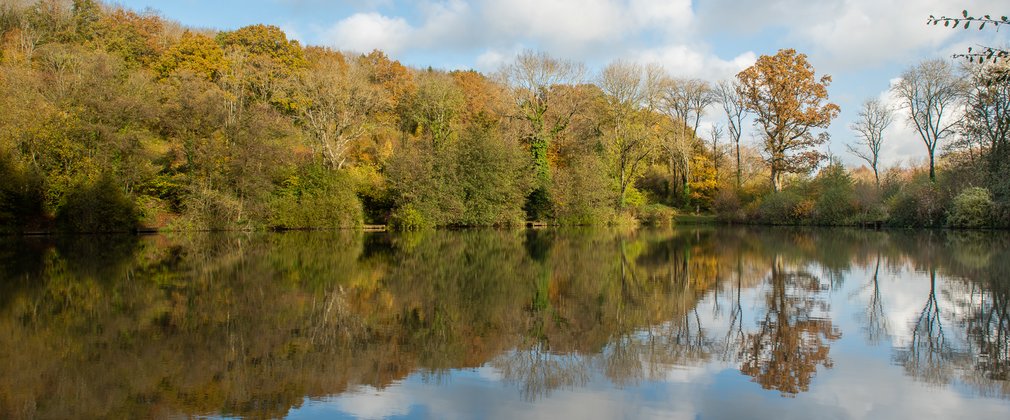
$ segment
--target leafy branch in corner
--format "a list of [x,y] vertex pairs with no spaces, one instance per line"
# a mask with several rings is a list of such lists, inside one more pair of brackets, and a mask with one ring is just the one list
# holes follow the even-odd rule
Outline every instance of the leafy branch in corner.
[[[946,16],[936,17],[931,14],[927,20],[927,25],[931,24],[935,26],[942,22],[945,27],[950,27],[954,29],[969,29],[972,23],[976,23],[979,30],[982,30],[987,24],[994,27],[998,31],[1001,25],[1010,25],[1010,19],[1006,16],[1002,16],[998,19],[994,19],[988,14],[981,17],[970,16],[966,10],[962,10],[962,17],[948,17]],[[1010,51],[1004,49],[985,46],[981,46],[981,50],[973,51],[973,48],[969,47],[967,53],[961,54],[954,54],[954,58],[967,58],[971,63],[977,60],[980,64],[989,61],[996,62],[1010,58]]]

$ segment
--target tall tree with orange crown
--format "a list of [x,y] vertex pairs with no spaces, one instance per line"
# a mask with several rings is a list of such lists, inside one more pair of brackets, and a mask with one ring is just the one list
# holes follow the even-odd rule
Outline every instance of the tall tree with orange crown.
[[792,49],[783,49],[773,56],[762,55],[755,64],[736,75],[740,83],[739,92],[746,106],[755,116],[754,124],[762,130],[765,156],[770,167],[772,189],[777,192],[781,187],[781,176],[785,173],[801,173],[813,169],[824,157],[815,147],[828,141],[827,133],[814,134],[814,128],[827,128],[840,111],[838,105],[827,102],[828,96],[827,89],[832,77],[824,75],[817,79],[813,67],[808,62],[805,54],[801,54]]

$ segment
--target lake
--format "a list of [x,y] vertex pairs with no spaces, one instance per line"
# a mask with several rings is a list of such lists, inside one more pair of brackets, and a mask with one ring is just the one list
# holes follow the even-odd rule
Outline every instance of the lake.
[[890,231],[827,229],[683,227],[664,230],[475,230],[410,233],[314,232],[0,238],[0,418],[164,418],[168,417],[315,418],[1009,418],[1010,413],[1010,237],[1006,232]]

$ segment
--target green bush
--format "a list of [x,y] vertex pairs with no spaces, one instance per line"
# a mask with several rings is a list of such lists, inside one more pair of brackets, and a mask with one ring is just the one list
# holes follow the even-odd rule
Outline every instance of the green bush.
[[395,210],[392,214],[388,225],[389,229],[395,231],[415,231],[425,229],[431,227],[431,223],[426,220],[422,214],[411,205],[409,204]]
[[455,151],[456,155],[455,177],[465,210],[453,220],[454,224],[469,226],[514,225],[521,224],[524,218],[523,199],[529,194],[532,177],[527,168],[527,154],[517,142],[504,139],[491,129],[483,128],[473,128],[462,137]]
[[757,211],[756,218],[763,223],[778,224],[797,224],[801,222],[803,216],[809,212],[811,206],[809,202],[804,202],[799,195],[791,191],[786,191],[774,192],[763,197],[756,210]]
[[850,221],[855,211],[854,204],[855,200],[852,179],[840,163],[833,163],[819,173],[815,183],[819,193],[812,210],[813,222],[824,225],[841,225]]
[[888,223],[895,226],[908,227],[936,227],[942,225],[944,213],[944,201],[942,193],[936,185],[926,180],[916,180],[904,186],[893,196],[887,202],[889,218]]
[[596,154],[588,154],[576,158],[562,171],[555,173],[551,191],[555,208],[555,215],[557,223],[564,225],[600,225],[609,223],[615,220],[614,205],[617,201],[616,189],[612,187],[613,181],[608,174],[606,166]]
[[126,232],[135,230],[138,224],[138,214],[134,202],[110,176],[103,176],[96,181],[85,181],[80,183],[65,196],[56,214],[57,222],[61,229],[72,232],[84,232],[88,233],[103,232]]
[[[523,202],[530,190],[530,177],[527,155],[519,143],[502,137],[491,127],[473,127],[456,141],[436,144],[424,139],[406,141],[391,159],[386,170],[395,206],[402,209],[409,205],[430,226],[483,226],[519,224],[524,217]],[[403,211],[393,210],[400,217],[404,217]]]
[[651,204],[638,207],[637,212],[637,217],[641,224],[649,226],[672,226],[676,212],[673,208],[660,204]]
[[275,193],[269,204],[269,226],[276,229],[333,228],[343,228],[361,226],[363,222],[363,209],[348,176],[319,167],[310,167],[298,175],[289,177]]
[[952,227],[973,228],[981,228],[990,226],[992,221],[993,207],[993,201],[990,193],[987,189],[979,187],[973,187],[963,191],[954,198],[950,211],[947,217],[947,224]]

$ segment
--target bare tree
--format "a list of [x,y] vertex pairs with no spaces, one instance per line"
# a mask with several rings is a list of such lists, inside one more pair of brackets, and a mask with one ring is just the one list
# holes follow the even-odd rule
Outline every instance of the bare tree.
[[678,173],[685,192],[690,178],[690,162],[694,141],[697,136],[697,129],[706,108],[716,100],[709,82],[697,79],[668,79],[662,88],[660,106],[661,111],[673,120],[675,129],[672,137],[666,146],[670,154],[670,169],[675,178]]
[[719,169],[719,163],[722,156],[722,152],[719,148],[718,142],[724,133],[724,129],[718,124],[714,124],[710,129],[710,137],[712,141],[712,154],[713,166],[715,171],[716,179],[718,179]]
[[514,62],[504,67],[499,76],[508,87],[516,107],[519,112],[518,118],[528,123],[525,139],[530,146],[537,175],[541,182],[546,183],[550,176],[550,171],[547,161],[547,153],[549,145],[561,131],[565,129],[578,107],[572,107],[568,112],[554,113],[548,118],[548,111],[552,105],[552,88],[561,85],[576,85],[582,82],[585,75],[585,68],[582,64],[551,57],[545,53],[526,50],[520,54]]
[[931,181],[935,182],[935,152],[938,144],[954,132],[957,122],[954,114],[963,92],[961,80],[957,76],[951,64],[941,58],[924,61],[904,71],[899,82],[892,88],[902,101],[902,106],[909,112],[908,121],[917,131],[927,148]]
[[748,113],[746,107],[739,93],[739,86],[737,80],[731,80],[727,81],[720,81],[716,86],[714,93],[717,101],[721,106],[727,118],[727,126],[730,139],[735,145],[736,165],[736,186],[738,190],[742,182],[740,143],[742,132],[743,120]]
[[974,161],[977,146],[977,156],[987,158],[990,189],[1002,201],[1010,196],[1010,184],[1004,175],[1010,167],[1010,63],[990,63],[988,64],[975,64],[966,66],[970,86],[967,90],[966,101],[966,114],[960,125],[960,130],[963,137],[961,148],[966,150]]
[[347,153],[355,141],[365,135],[373,127],[365,121],[381,109],[382,104],[378,90],[368,80],[364,69],[354,60],[345,60],[337,53],[333,52],[315,62],[313,71],[307,72],[301,80],[301,89],[311,101],[300,110],[299,120],[305,125],[328,166],[333,169],[339,169],[344,166]]
[[883,137],[883,131],[893,122],[893,111],[887,106],[874,97],[864,102],[857,121],[850,126],[852,130],[857,132],[860,139],[859,148],[847,145],[849,152],[866,161],[871,167],[874,173],[876,186],[880,189],[878,166]]

